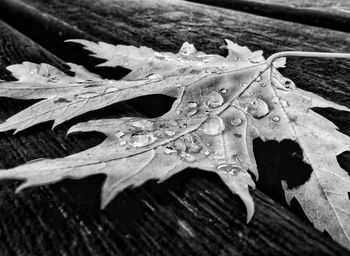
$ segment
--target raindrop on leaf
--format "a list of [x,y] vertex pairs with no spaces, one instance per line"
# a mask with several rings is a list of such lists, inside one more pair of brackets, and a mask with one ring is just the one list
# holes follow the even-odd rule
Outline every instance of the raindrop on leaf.
[[181,156],[184,161],[192,163],[196,161],[196,159],[193,155],[183,152],[179,155]]
[[216,108],[223,105],[224,100],[223,98],[218,92],[214,91],[208,95],[208,97],[206,103],[207,106],[211,108]]
[[200,128],[205,134],[210,135],[217,135],[221,133],[225,130],[225,126],[223,121],[220,117],[216,116],[213,116],[208,119],[202,124]]
[[274,122],[279,122],[280,121],[280,117],[278,116],[273,116],[272,119]]
[[148,76],[147,79],[154,80],[159,80],[163,79],[163,76],[159,74],[152,74]]
[[194,102],[189,102],[187,105],[188,108],[194,108],[198,106],[198,104]]
[[242,119],[238,118],[235,118],[231,120],[231,124],[234,126],[238,126],[242,124],[243,123]]
[[142,147],[150,144],[154,142],[155,140],[155,136],[154,138],[153,134],[149,133],[144,134],[140,133],[135,133],[137,134],[133,134],[130,138],[130,142],[129,142],[132,146],[137,147]]
[[198,112],[198,109],[194,108],[192,109],[191,109],[187,112],[186,116],[189,117],[193,116],[194,115]]

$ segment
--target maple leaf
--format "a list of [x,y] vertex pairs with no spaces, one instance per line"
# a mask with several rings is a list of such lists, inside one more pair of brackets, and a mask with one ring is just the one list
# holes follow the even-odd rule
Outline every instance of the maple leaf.
[[[248,189],[255,186],[251,173],[257,178],[258,174],[253,151],[253,140],[258,137],[267,140],[278,140],[289,139],[297,141],[303,150],[304,159],[314,170],[309,181],[297,188],[291,189],[284,183],[287,199],[295,197],[299,200],[306,214],[318,229],[328,231],[334,239],[349,247],[349,238],[350,203],[347,199],[350,179],[347,174],[337,163],[336,155],[350,149],[350,139],[339,132],[334,124],[312,111],[311,107],[330,107],[345,111],[349,109],[297,88],[291,80],[282,76],[276,68],[285,66],[285,57],[293,53],[277,53],[266,60],[262,57],[262,51],[252,52],[246,47],[241,47],[226,39],[228,56],[210,55],[197,51],[190,43],[184,43],[178,54],[156,52],[148,47],[115,46],[104,43],[95,43],[82,40],[69,40],[82,44],[98,58],[106,59],[105,66],[122,66],[133,70],[122,80],[105,80],[74,64],[69,64],[76,75],[72,78],[53,67],[46,64],[23,63],[7,67],[19,81],[0,83],[0,96],[22,99],[43,99],[0,124],[0,131],[13,130],[17,132],[39,123],[51,120],[57,125],[83,113],[143,95],[162,94],[177,98],[171,109],[161,117],[154,118],[125,117],[117,119],[105,119],[88,121],[71,127],[68,133],[94,131],[103,133],[108,137],[101,144],[84,151],[64,158],[39,160],[9,169],[0,171],[0,178],[25,179],[16,191],[31,186],[56,182],[66,177],[80,178],[101,172],[107,176],[102,189],[101,207],[105,207],[120,191],[131,186],[138,186],[150,179],[156,179],[160,182],[189,167],[217,173],[232,192],[238,194],[247,207],[247,221],[253,216],[254,205]],[[333,55],[316,53],[315,57]],[[314,53],[303,53],[309,57]],[[345,57],[340,54],[335,57]]]
[[[103,208],[120,191],[129,186],[139,185],[152,178],[162,180],[188,167],[217,172],[230,189],[241,197],[247,206],[249,220],[253,216],[254,206],[248,190],[248,186],[255,187],[254,183],[248,172],[248,167],[252,165],[245,139],[250,130],[245,126],[245,114],[236,107],[229,108],[231,98],[237,97],[253,72],[258,72],[261,64],[254,64],[264,60],[260,52],[252,52],[227,40],[229,53],[226,58],[216,55],[208,55],[197,51],[190,43],[185,43],[178,54],[158,53],[146,47],[120,46],[115,47],[115,55],[136,70],[131,75],[139,80],[104,80],[89,73],[77,65],[70,65],[76,74],[73,78],[46,64],[35,64],[26,62],[7,67],[19,81],[15,82],[1,82],[0,87],[0,95],[20,99],[44,99],[11,117],[0,125],[0,132],[13,129],[17,132],[39,123],[54,119],[54,126],[83,113],[121,101],[140,96],[158,93],[177,97],[171,110],[163,116],[154,119],[128,118],[97,120],[79,124],[71,128],[68,132],[99,131],[107,135],[107,139],[101,144],[91,149],[65,158],[36,161],[1,172],[0,176],[27,179],[16,191],[29,186],[54,182],[66,177],[80,178],[97,173],[107,173],[107,178],[103,186],[101,204]],[[83,43],[104,56],[106,44],[96,44],[80,40],[74,41]],[[240,117],[241,122],[237,127],[230,124],[232,116]],[[122,63],[114,61],[110,65],[121,65]],[[231,82],[240,84],[232,89]],[[149,62],[150,70],[143,68]],[[234,140],[233,134],[242,139]],[[125,79],[131,79],[130,73]],[[154,74],[154,70],[160,73]]]

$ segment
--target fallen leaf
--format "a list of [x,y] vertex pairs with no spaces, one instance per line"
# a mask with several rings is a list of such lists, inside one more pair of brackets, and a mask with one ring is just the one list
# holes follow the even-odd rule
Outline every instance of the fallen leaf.
[[313,169],[310,179],[300,187],[291,189],[284,183],[287,200],[295,197],[301,204],[306,214],[318,229],[328,231],[335,240],[349,247],[350,217],[350,204],[348,197],[350,178],[337,162],[336,156],[350,149],[350,138],[339,132],[334,124],[312,111],[312,107],[328,107],[350,112],[348,108],[326,100],[316,95],[297,88],[291,80],[282,76],[276,68],[285,66],[285,58],[279,58],[269,64],[262,56],[262,51],[253,52],[226,39],[228,56],[210,55],[197,51],[190,43],[184,43],[178,54],[158,52],[146,47],[118,46],[81,40],[70,40],[70,42],[81,43],[97,57],[106,60],[103,66],[121,66],[133,70],[122,80],[105,80],[77,65],[70,64],[75,76],[68,76],[50,65],[27,63],[13,65],[8,68],[18,80],[17,82],[0,82],[0,96],[21,99],[43,99],[0,124],[0,131],[13,130],[17,132],[39,123],[54,120],[54,126],[87,112],[118,102],[145,95],[162,94],[177,98],[166,114],[157,118],[124,117],[117,119],[100,119],[77,124],[70,128],[69,133],[93,131],[104,133],[107,137],[105,141],[91,149],[63,158],[39,160],[0,172],[0,177],[26,180],[16,191],[31,186],[56,182],[66,177],[80,178],[99,173],[107,174],[103,186],[101,203],[104,208],[119,192],[128,187],[138,186],[152,178],[160,182],[189,167],[217,173],[232,192],[238,194],[247,207],[247,221],[253,216],[254,205],[248,189],[255,186],[252,176],[259,177],[253,151],[253,140],[259,137],[264,140],[280,140],[289,139],[298,142],[303,151],[304,159]]

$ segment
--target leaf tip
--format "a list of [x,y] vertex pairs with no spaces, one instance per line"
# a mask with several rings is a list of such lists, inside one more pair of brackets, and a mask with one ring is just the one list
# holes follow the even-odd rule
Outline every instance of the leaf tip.
[[282,188],[284,191],[285,199],[288,205],[290,205],[291,201],[293,198],[294,197],[289,191],[287,182],[284,180],[281,181]]
[[113,196],[108,195],[110,194],[102,193],[100,207],[101,210],[104,210],[111,201],[112,201],[113,197]]
[[24,189],[28,187],[30,187],[31,184],[29,182],[25,181],[23,183],[16,188],[15,193],[17,194],[19,193]]
[[248,196],[249,198],[244,199],[241,197],[244,202],[244,203],[246,207],[247,215],[246,219],[246,223],[249,223],[253,217],[255,210],[255,208],[253,200],[249,194]]

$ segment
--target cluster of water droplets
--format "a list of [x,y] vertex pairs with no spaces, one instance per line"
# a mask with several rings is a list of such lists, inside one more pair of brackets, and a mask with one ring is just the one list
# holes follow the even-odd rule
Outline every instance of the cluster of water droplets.
[[221,69],[217,67],[208,67],[203,69],[202,69],[200,73],[203,74],[220,73]]
[[182,111],[182,106],[175,111],[175,114],[179,115],[183,114],[187,117],[191,117],[198,113],[200,110],[204,108],[205,112],[211,112],[208,110],[217,108],[223,105],[224,103],[224,99],[222,95],[227,93],[228,89],[222,89],[218,91],[220,92],[214,91],[210,92],[209,94],[203,97],[204,98],[203,102],[198,103],[194,101],[190,101],[184,105],[183,109]]
[[165,146],[164,152],[167,154],[171,154],[175,153],[179,155],[184,161],[191,162],[195,162],[196,160],[196,154],[200,153],[201,152],[203,148],[203,144],[199,135],[194,132],[191,133],[187,134],[186,134],[169,143],[169,144]]
[[187,117],[191,117],[195,115],[198,111],[198,103],[193,102],[189,102],[187,105],[187,111],[186,115]]
[[154,123],[150,121],[145,119],[138,119],[140,120],[135,120],[128,123],[129,127],[127,132],[122,131],[118,131],[115,135],[119,138],[119,143],[121,146],[128,145],[138,148],[139,147],[143,147],[151,144],[156,141],[157,138],[154,135],[152,131]]

